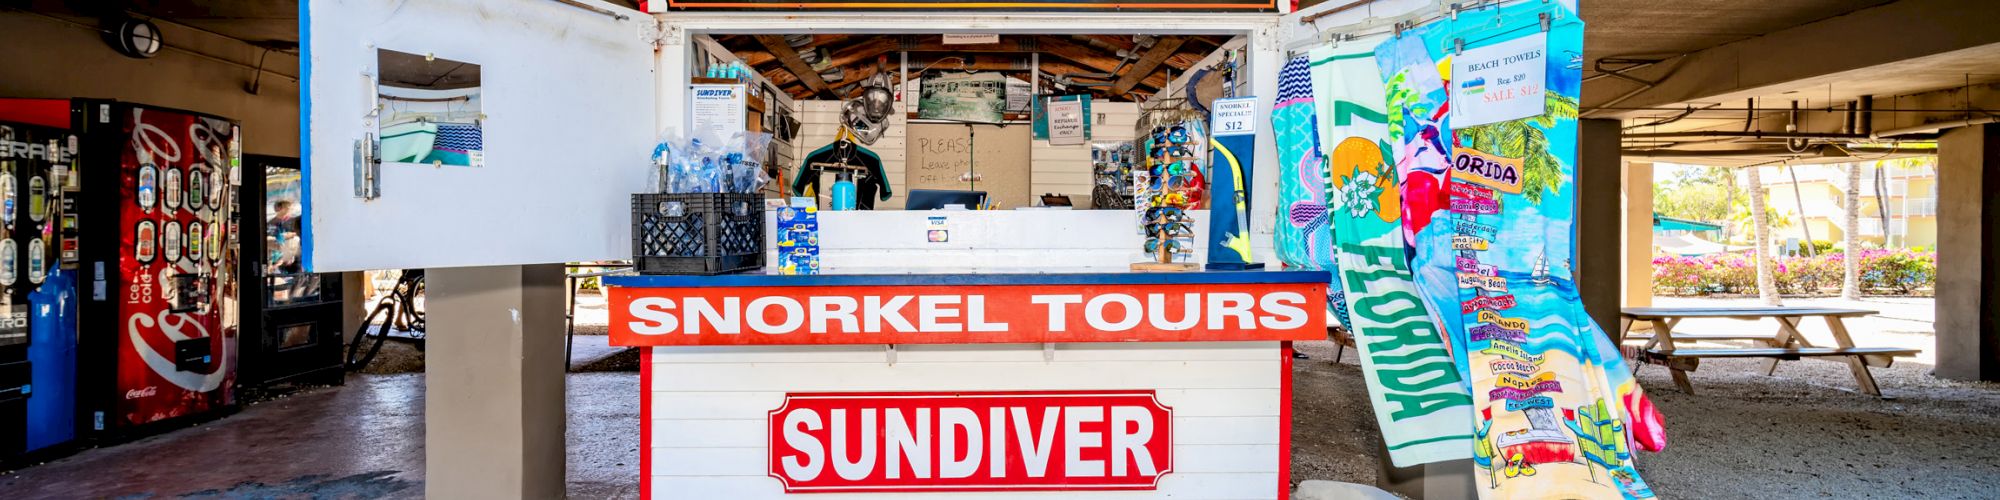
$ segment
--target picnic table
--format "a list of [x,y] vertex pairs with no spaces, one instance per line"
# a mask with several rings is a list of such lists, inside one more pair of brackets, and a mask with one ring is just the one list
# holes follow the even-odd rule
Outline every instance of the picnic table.
[[[1869,310],[1814,307],[1715,307],[1685,308],[1645,307],[1621,309],[1621,330],[1624,341],[1644,341],[1643,346],[1628,347],[1628,351],[1644,363],[1664,365],[1671,371],[1675,383],[1684,393],[1693,394],[1694,390],[1686,372],[1694,371],[1702,358],[1767,358],[1762,371],[1768,376],[1774,374],[1778,361],[1810,358],[1824,358],[1847,362],[1861,392],[1881,398],[1881,393],[1868,367],[1889,367],[1895,357],[1915,356],[1919,350],[1890,347],[1861,347],[1854,345],[1843,319],[1875,315],[1879,312]],[[1772,335],[1676,332],[1672,329],[1687,318],[1719,318],[1745,320],[1776,319],[1778,328]],[[1826,347],[1812,345],[1797,329],[1804,319],[1816,316],[1825,322],[1837,345]],[[1698,348],[1677,348],[1677,343],[1705,340],[1749,340],[1761,345],[1750,347]],[[1649,322],[1653,326],[1651,334],[1632,335],[1632,325],[1640,322]]]

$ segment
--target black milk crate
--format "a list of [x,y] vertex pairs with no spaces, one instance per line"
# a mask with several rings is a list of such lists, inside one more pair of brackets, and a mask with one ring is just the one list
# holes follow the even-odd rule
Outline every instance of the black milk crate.
[[632,195],[633,262],[637,271],[644,274],[711,275],[757,270],[764,265],[764,201],[759,194],[737,193],[704,193],[670,194],[643,193]]

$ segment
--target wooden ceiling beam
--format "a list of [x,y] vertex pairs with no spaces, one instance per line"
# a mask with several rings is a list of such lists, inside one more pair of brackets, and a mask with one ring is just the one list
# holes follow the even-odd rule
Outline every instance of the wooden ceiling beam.
[[1185,42],[1185,37],[1162,37],[1151,47],[1146,50],[1139,60],[1128,67],[1126,72],[1112,86],[1111,94],[1123,95],[1127,93],[1153,73],[1168,58],[1178,51]]
[[894,37],[880,36],[845,47],[831,50],[830,63],[832,67],[844,67],[860,63],[869,63],[879,56],[895,51],[900,44]]
[[807,87],[812,90],[815,94],[830,98],[835,96],[827,84],[812,67],[803,61],[795,50],[785,41],[783,36],[775,35],[754,35],[755,40],[774,56]]
[[1099,49],[1074,43],[1065,39],[1051,36],[1038,41],[1042,54],[1051,55],[1080,65],[1089,68],[1095,72],[1103,72],[1108,73],[1116,71],[1119,61],[1115,54],[1108,54]]

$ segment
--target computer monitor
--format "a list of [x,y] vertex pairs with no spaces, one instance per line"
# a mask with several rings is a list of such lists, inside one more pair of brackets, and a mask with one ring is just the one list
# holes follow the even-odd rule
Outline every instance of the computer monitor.
[[962,205],[969,209],[977,209],[985,201],[986,193],[982,191],[911,189],[908,194],[904,210],[938,210],[950,205]]

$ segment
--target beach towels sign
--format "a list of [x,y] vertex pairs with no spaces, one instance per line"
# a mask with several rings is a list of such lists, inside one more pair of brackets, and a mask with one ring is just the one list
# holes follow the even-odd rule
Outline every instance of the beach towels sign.
[[1547,37],[1544,32],[1476,48],[1464,49],[1463,53],[1453,58],[1453,83],[1450,89],[1451,120],[1455,127],[1462,128],[1543,115],[1546,111],[1545,100],[1547,73]]

